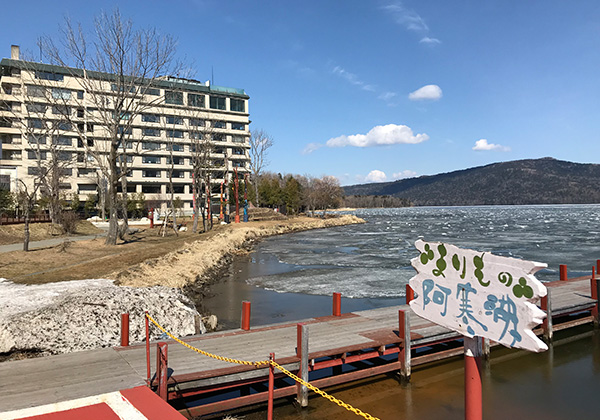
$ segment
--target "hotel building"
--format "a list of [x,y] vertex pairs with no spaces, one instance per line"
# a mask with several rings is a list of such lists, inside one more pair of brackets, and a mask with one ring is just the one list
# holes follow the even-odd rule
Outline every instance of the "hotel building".
[[[31,187],[37,178],[41,159],[48,159],[51,146],[60,147],[59,158],[65,160],[60,188],[67,198],[78,193],[80,201],[85,201],[89,194],[95,194],[106,184],[98,162],[107,156],[110,137],[108,129],[99,122],[98,98],[105,97],[108,104],[124,86],[134,86],[120,83],[114,75],[21,60],[18,46],[12,46],[10,59],[2,59],[0,63],[0,187],[16,192],[22,182]],[[199,139],[206,135],[210,139],[211,147],[207,168],[211,173],[212,201],[217,203],[222,181],[233,178],[234,170],[241,179],[249,170],[249,129],[248,96],[243,89],[216,86],[194,80],[164,76],[155,78],[136,99],[146,104],[136,112],[121,115],[126,136],[124,157],[127,161],[127,192],[144,193],[146,200],[167,201],[169,194],[169,169],[171,167],[175,196],[184,201],[184,210],[189,213],[193,200],[192,156]],[[93,78],[95,92],[87,91]],[[134,87],[125,87],[133,92]]]

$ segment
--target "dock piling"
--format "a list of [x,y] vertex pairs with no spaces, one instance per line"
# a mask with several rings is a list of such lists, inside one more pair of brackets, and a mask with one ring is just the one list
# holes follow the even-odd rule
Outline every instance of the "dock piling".
[[[273,411],[274,389],[274,367],[271,363],[269,366],[268,390],[268,396],[267,419],[269,420],[273,420]],[[270,360],[273,361],[276,359],[274,353],[270,353]]]
[[406,300],[406,304],[409,304],[414,298],[414,291],[407,282],[406,287],[406,294],[405,292]]
[[402,340],[399,350],[398,357],[401,367],[400,373],[402,382],[406,383],[410,381],[411,371],[411,344],[409,311],[399,310],[399,336]]
[[168,344],[164,342],[159,342],[156,349],[157,357],[156,379],[158,384],[157,393],[163,400],[167,401],[168,399],[167,380],[168,382],[168,360],[167,356],[168,352]]
[[246,331],[250,330],[250,326],[251,306],[251,302],[249,301],[243,301],[242,304],[242,314],[241,325],[241,329]]
[[[309,344],[308,325],[301,323],[297,323],[297,356],[299,357],[300,361],[298,376],[307,383],[309,378],[308,376],[309,370],[308,364]],[[308,407],[308,389],[306,386],[296,383],[297,389],[297,400],[301,407]]]
[[480,366],[480,361],[482,353],[481,345],[482,341],[477,337],[470,338],[464,336],[465,367],[464,371],[465,377],[465,420],[482,420],[482,386]]
[[341,293],[334,292],[333,295],[333,307],[332,312],[333,316],[341,316]]
[[560,281],[566,281],[568,280],[567,271],[567,265],[563,264],[560,264],[559,267],[559,277]]
[[[600,290],[598,281],[596,277],[596,270],[594,266],[592,269],[592,276],[590,280],[591,286],[591,298],[596,300],[596,305],[592,308],[591,312],[593,319],[594,326],[597,328],[599,325],[599,311],[600,303],[599,299],[600,295]],[[596,264],[600,263],[599,259]]]
[[542,323],[543,337],[547,343],[551,343],[553,338],[552,310],[551,299],[551,288],[547,288],[547,295],[541,298],[541,309],[546,312],[546,316]]
[[121,335],[120,344],[123,348],[129,346],[129,313],[124,313],[122,314],[121,315]]

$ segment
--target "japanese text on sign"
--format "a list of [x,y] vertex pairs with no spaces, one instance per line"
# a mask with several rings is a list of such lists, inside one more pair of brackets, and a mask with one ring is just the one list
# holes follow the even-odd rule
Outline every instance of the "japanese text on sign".
[[410,302],[410,306],[417,315],[469,337],[478,336],[488,338],[509,347],[514,347],[539,352],[547,349],[547,345],[537,338],[532,329],[543,321],[546,314],[535,305],[535,301],[547,294],[546,287],[534,277],[534,273],[547,266],[545,264],[498,256],[488,253],[459,248],[450,244],[426,242],[419,240],[414,244],[421,254],[410,262],[418,272],[410,281],[410,286],[415,292],[416,298]]

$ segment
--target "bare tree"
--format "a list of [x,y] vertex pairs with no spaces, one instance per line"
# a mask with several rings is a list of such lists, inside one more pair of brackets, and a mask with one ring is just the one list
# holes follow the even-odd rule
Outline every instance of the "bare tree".
[[268,149],[273,146],[273,139],[268,133],[261,129],[257,130],[253,130],[250,139],[250,170],[252,174],[252,182],[254,186],[257,208],[259,205],[259,199],[258,186],[260,174],[264,167],[268,164],[267,158]]
[[[162,102],[164,98],[155,95],[155,85],[160,76],[166,74],[177,74],[175,59],[175,42],[173,38],[161,35],[154,29],[135,29],[132,22],[123,18],[117,8],[112,14],[103,13],[95,19],[93,35],[87,35],[80,25],[75,26],[67,19],[63,28],[63,48],[59,48],[49,36],[42,39],[45,54],[53,64],[61,66],[74,75],[81,93],[74,97],[67,95],[59,99],[69,103],[75,103],[79,111],[69,119],[86,146],[88,154],[93,157],[103,177],[107,180],[108,188],[106,196],[109,212],[109,227],[105,244],[114,245],[119,235],[118,218],[118,189],[121,179],[127,175],[127,165],[120,165],[119,158],[127,162],[127,148],[123,145],[132,138],[133,121],[145,111]],[[126,207],[126,181],[121,186]]]

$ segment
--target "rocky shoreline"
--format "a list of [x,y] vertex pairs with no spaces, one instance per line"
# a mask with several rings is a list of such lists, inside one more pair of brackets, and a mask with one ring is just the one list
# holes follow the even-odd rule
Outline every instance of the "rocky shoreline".
[[[0,278],[0,360],[37,355],[55,354],[120,345],[120,313],[130,313],[130,342],[145,341],[144,312],[148,311],[168,330],[179,337],[197,333],[195,320],[199,315],[195,303],[200,302],[208,285],[219,280],[235,255],[249,250],[256,241],[269,236],[360,223],[365,221],[350,214],[339,217],[321,219],[299,218],[266,222],[252,226],[236,225],[207,239],[195,241],[183,248],[112,275],[112,279],[82,280],[35,285],[21,285]],[[206,314],[203,320],[214,328],[215,319]],[[161,333],[152,327],[151,339],[158,339]]]

